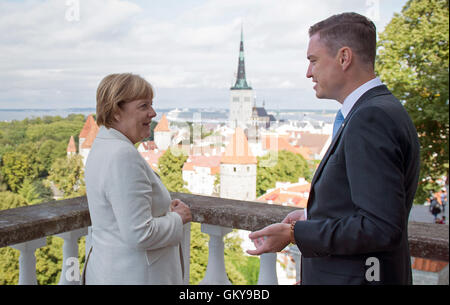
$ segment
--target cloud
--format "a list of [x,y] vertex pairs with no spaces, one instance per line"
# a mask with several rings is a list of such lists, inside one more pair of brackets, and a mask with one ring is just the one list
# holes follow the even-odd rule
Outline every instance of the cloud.
[[[177,1],[154,0],[150,2],[123,0],[68,0],[27,0],[0,2],[0,81],[0,108],[11,108],[11,100],[18,107],[44,107],[43,103],[64,107],[91,106],[95,105],[95,90],[100,80],[109,73],[130,72],[141,74],[157,87],[166,88],[209,88],[219,90],[228,89],[234,80],[237,67],[241,24],[245,25],[244,32],[247,78],[255,89],[297,89],[308,93],[308,98],[314,99],[311,83],[305,76],[306,64],[307,31],[310,25],[332,14],[350,10],[365,13],[373,7],[371,2],[378,1],[381,8],[384,0],[335,0],[331,1],[293,0],[205,0],[183,0],[182,5]],[[79,4],[79,20],[69,20],[75,4]],[[387,14],[381,14],[382,20],[388,20]]]

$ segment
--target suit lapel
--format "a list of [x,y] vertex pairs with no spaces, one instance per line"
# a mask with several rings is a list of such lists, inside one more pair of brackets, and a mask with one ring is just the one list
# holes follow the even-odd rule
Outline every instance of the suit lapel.
[[385,85],[380,85],[369,90],[362,95],[357,101],[354,105],[337,132],[325,154],[316,171],[312,180],[311,185],[310,193],[307,205],[307,208],[312,200],[314,191],[314,185],[320,176],[329,158],[340,139],[341,135],[347,124],[350,120],[353,115],[359,107],[363,102],[363,101],[368,100],[376,96],[380,95],[391,94]]

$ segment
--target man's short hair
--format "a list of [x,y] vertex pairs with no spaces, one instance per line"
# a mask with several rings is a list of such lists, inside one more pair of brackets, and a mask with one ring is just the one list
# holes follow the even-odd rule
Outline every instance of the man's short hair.
[[319,33],[320,40],[324,42],[332,55],[335,55],[339,49],[345,46],[349,47],[359,57],[363,63],[370,63],[374,67],[376,54],[376,25],[366,17],[353,12],[334,15],[310,27],[309,32],[310,37],[317,33]]
[[105,77],[100,83],[97,90],[97,122],[98,126],[103,125],[108,128],[112,127],[112,123],[114,122],[114,116],[123,103],[144,99],[148,99],[152,100],[154,95],[152,85],[138,75],[127,73],[121,74],[112,74]]

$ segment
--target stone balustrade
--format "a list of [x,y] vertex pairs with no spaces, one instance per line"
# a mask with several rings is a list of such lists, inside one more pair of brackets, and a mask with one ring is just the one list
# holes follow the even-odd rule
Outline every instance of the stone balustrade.
[[[79,284],[77,270],[71,267],[71,259],[78,256],[78,239],[85,235],[89,236],[87,228],[91,225],[86,196],[65,200],[0,211],[0,247],[10,246],[20,251],[19,266],[19,284],[36,284],[36,270],[34,253],[36,249],[45,245],[46,241],[45,237],[55,235],[64,239],[62,275],[59,284]],[[233,229],[238,229],[254,231],[273,223],[279,222],[290,212],[296,208],[261,203],[226,199],[215,197],[178,193],[171,193],[172,198],[179,198],[191,207],[194,222],[201,223],[201,231],[210,235],[208,264],[204,279],[199,284],[230,284],[225,270],[223,237]],[[423,223],[409,223],[408,230],[411,256],[444,261],[448,262],[449,256],[449,226]],[[276,253],[271,253],[260,256],[260,268],[258,284],[277,284],[276,265]],[[189,284],[190,230],[190,224],[185,224],[184,229],[184,238],[182,244],[185,259],[184,272],[185,276],[184,283]],[[296,265],[299,266],[300,255],[294,253]],[[89,249],[89,237],[85,240]]]

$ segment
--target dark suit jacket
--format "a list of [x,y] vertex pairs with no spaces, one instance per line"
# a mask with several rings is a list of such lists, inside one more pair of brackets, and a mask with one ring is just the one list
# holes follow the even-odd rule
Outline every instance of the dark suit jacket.
[[[417,186],[419,171],[419,144],[416,130],[409,116],[399,101],[382,85],[371,89],[361,96],[345,119],[318,168],[313,179],[307,207],[307,221],[298,221],[295,226],[295,240],[302,254],[302,284],[411,284],[412,280],[407,228],[408,218]],[[367,281],[366,272],[373,277],[375,264],[366,260],[374,256],[379,262],[379,281]]]

